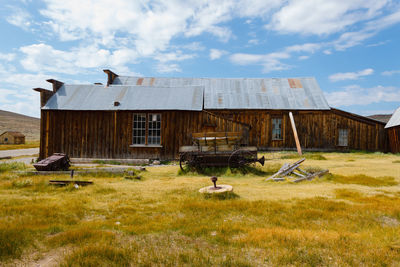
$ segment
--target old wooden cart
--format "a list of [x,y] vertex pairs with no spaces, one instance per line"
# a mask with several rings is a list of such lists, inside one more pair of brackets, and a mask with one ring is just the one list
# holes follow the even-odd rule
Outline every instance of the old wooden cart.
[[204,132],[200,133],[192,133],[193,146],[184,146],[180,147],[180,166],[183,171],[185,166],[196,169],[207,167],[224,167],[237,168],[258,162],[263,165],[265,160],[264,157],[258,159],[257,154],[257,148],[252,146],[243,146],[243,136],[241,132]]

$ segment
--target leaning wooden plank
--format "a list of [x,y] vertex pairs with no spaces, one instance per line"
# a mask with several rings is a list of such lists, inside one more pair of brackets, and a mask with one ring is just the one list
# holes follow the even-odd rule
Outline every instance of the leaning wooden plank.
[[312,173],[309,173],[299,168],[295,169],[302,173],[306,175],[310,175]]
[[300,177],[306,177],[306,176],[300,173],[298,173],[294,171],[291,173],[293,174]]
[[294,136],[297,149],[299,155],[302,155],[302,152],[298,136],[294,120],[292,112],[289,112],[289,116],[291,123],[292,128]]
[[298,168],[301,163],[305,161],[305,158],[303,158],[299,160],[292,164],[285,163],[278,172],[271,176],[266,179],[266,181],[270,180],[276,177],[281,176],[283,177],[286,176],[292,172],[297,168]]
[[287,169],[283,171],[280,175],[285,176],[291,173],[296,169],[297,169],[302,162],[305,161],[305,158],[302,159],[290,165]]
[[324,171],[317,172],[305,177],[299,178],[293,181],[296,182],[300,182],[306,180],[311,180],[316,177],[319,177],[329,172],[328,170],[322,170]]
[[267,181],[273,179],[278,176],[285,170],[289,167],[289,164],[288,163],[284,163],[280,169],[277,171],[279,172],[277,172],[265,180]]

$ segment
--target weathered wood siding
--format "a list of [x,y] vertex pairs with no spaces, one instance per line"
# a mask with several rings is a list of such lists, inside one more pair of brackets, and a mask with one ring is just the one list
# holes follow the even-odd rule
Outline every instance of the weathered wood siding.
[[[288,115],[289,111],[255,110],[215,110],[210,113],[206,111],[201,112],[185,111],[150,111],[146,112],[124,111],[63,111],[55,110],[48,111],[42,110],[40,158],[44,158],[56,152],[65,153],[74,158],[146,158],[172,159],[177,157],[180,145],[192,145],[191,133],[206,131],[242,131],[247,138],[246,144],[256,146],[260,149],[282,149],[295,148],[295,143]],[[301,146],[307,149],[332,149],[336,150],[347,149],[378,151],[388,151],[387,134],[384,129],[384,124],[345,112],[337,110],[327,111],[292,111],[296,125]],[[161,147],[132,147],[132,126],[134,113],[161,113]],[[272,140],[272,121],[274,117],[282,119],[282,140]],[[348,129],[348,146],[344,147],[338,146],[338,132],[339,128]],[[249,125],[250,130],[248,131],[245,125]]]
[[[348,149],[378,151],[387,151],[387,136],[384,130],[384,124],[345,112],[337,110],[328,110],[326,111],[292,111],[301,145],[303,148],[314,149],[328,149],[339,150]],[[289,111],[275,110],[211,110],[212,113],[250,125],[249,145],[256,146],[260,149],[273,149],[296,148],[289,117]],[[272,118],[282,118],[282,140],[272,140]],[[338,129],[348,129],[348,147],[343,147],[338,146]]]
[[[139,111],[77,111],[41,110],[41,133],[40,158],[45,158],[52,154],[57,152],[66,154],[73,158],[151,158],[170,159],[178,157],[179,146],[192,144],[191,133],[204,131],[204,127],[211,127],[217,131],[244,131],[245,126],[239,123],[223,119],[207,112],[179,111],[149,111],[145,112]],[[139,147],[132,147],[132,133],[133,113],[157,113],[161,114],[161,145],[158,147],[153,146]]]
[[390,152],[395,153],[400,153],[400,126],[396,126],[398,127],[392,127],[387,129],[389,141]]

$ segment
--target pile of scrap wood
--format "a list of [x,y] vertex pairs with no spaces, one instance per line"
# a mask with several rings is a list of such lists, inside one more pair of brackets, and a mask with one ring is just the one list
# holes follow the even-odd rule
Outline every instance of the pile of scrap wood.
[[266,179],[266,181],[270,180],[277,181],[285,181],[287,177],[288,178],[292,178],[294,177],[290,175],[295,175],[296,179],[292,181],[296,182],[300,182],[306,180],[311,180],[317,177],[318,177],[322,176],[330,171],[326,170],[325,170],[313,173],[310,173],[303,170],[299,167],[301,163],[305,161],[305,158],[303,158],[298,161],[292,164],[285,163],[280,169],[280,170],[273,175]]

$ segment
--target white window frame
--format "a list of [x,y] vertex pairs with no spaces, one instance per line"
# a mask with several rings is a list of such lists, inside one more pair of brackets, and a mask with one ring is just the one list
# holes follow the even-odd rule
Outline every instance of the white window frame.
[[[161,114],[159,113],[151,113],[146,117],[148,117],[147,126],[147,137],[148,145],[161,145]],[[154,115],[156,119],[154,121]],[[153,134],[156,133],[155,135]]]
[[[162,147],[161,143],[162,141],[161,137],[162,125],[162,113],[133,113],[132,138],[132,145],[129,147]],[[143,120],[136,121],[144,123],[144,128],[141,124],[139,128],[137,124],[135,124],[135,120],[136,116],[140,116]],[[141,131],[142,135],[136,135],[137,131]],[[156,116],[156,121],[153,121],[153,116]],[[155,122],[155,129],[153,127]],[[155,131],[156,135],[153,135]]]
[[[132,135],[132,144],[135,145],[146,145],[147,140],[146,139],[146,129],[147,125],[146,120],[147,117],[145,113],[136,113],[134,114],[133,115]],[[142,120],[134,120],[138,117],[142,118],[140,119]],[[137,124],[141,123],[140,124],[140,125]],[[136,121],[136,126],[135,124]],[[144,122],[143,120],[144,118]],[[144,132],[144,136],[143,134]]]

